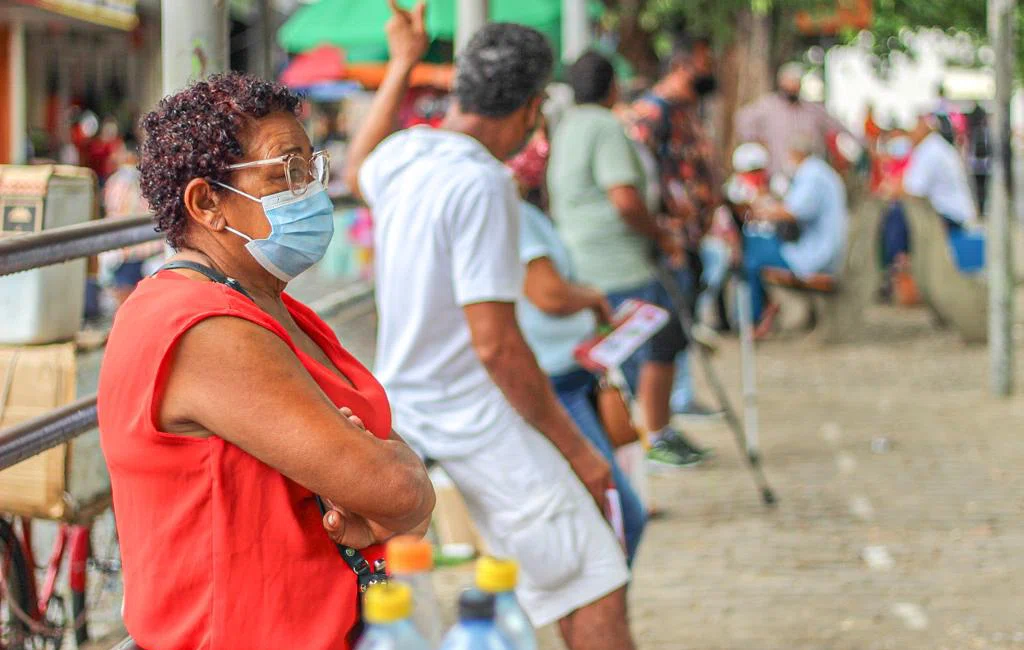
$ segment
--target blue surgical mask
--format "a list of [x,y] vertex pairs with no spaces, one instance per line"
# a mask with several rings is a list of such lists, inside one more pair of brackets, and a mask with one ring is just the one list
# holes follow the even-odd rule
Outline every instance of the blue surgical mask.
[[247,240],[246,249],[263,268],[280,280],[288,282],[311,267],[324,256],[334,233],[333,205],[322,185],[312,181],[304,194],[297,196],[288,190],[258,198],[228,185],[217,182],[216,184],[261,204],[271,227],[271,234],[266,239],[255,239],[230,227],[225,229]]

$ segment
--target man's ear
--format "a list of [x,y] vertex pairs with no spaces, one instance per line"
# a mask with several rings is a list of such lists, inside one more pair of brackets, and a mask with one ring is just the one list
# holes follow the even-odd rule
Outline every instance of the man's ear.
[[190,219],[200,226],[209,230],[220,231],[227,225],[221,213],[220,204],[222,199],[206,179],[197,178],[191,180],[185,188],[183,198],[185,209]]

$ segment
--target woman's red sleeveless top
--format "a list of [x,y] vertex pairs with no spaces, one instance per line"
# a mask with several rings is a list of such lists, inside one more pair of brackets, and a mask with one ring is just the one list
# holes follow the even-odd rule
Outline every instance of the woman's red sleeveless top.
[[[290,346],[321,389],[338,407],[347,406],[381,439],[391,431],[391,411],[383,388],[355,358],[342,348],[331,328],[310,309],[285,295],[284,300],[294,319],[354,386],[296,348],[283,328],[245,296],[228,287],[166,271],[143,281],[117,314],[106,350],[99,381],[98,404],[102,448],[109,468],[122,555],[126,628],[140,646],[149,650],[217,650],[348,649],[347,635],[357,621],[357,580],[321,527],[321,513],[311,492],[220,437],[193,438],[160,432],[154,423],[176,342],[189,328],[206,318],[221,316],[243,318],[274,332]],[[383,554],[378,547],[363,551],[371,563]]]

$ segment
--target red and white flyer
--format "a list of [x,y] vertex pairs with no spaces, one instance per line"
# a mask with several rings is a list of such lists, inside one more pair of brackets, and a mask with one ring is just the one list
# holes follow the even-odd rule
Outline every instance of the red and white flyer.
[[640,300],[626,300],[613,314],[611,325],[601,329],[597,336],[582,343],[575,349],[575,358],[586,369],[601,375],[611,368],[619,366],[647,341],[662,329],[669,322],[669,313],[661,307]]

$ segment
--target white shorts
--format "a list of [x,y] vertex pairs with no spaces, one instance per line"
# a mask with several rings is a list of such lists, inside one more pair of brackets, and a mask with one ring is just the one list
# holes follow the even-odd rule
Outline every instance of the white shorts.
[[622,548],[588,492],[558,450],[541,434],[519,419],[490,444],[468,456],[445,459],[439,462],[458,488],[477,527],[492,554],[516,559],[521,567],[517,598],[536,628],[548,625],[620,588],[628,582],[629,575]]

